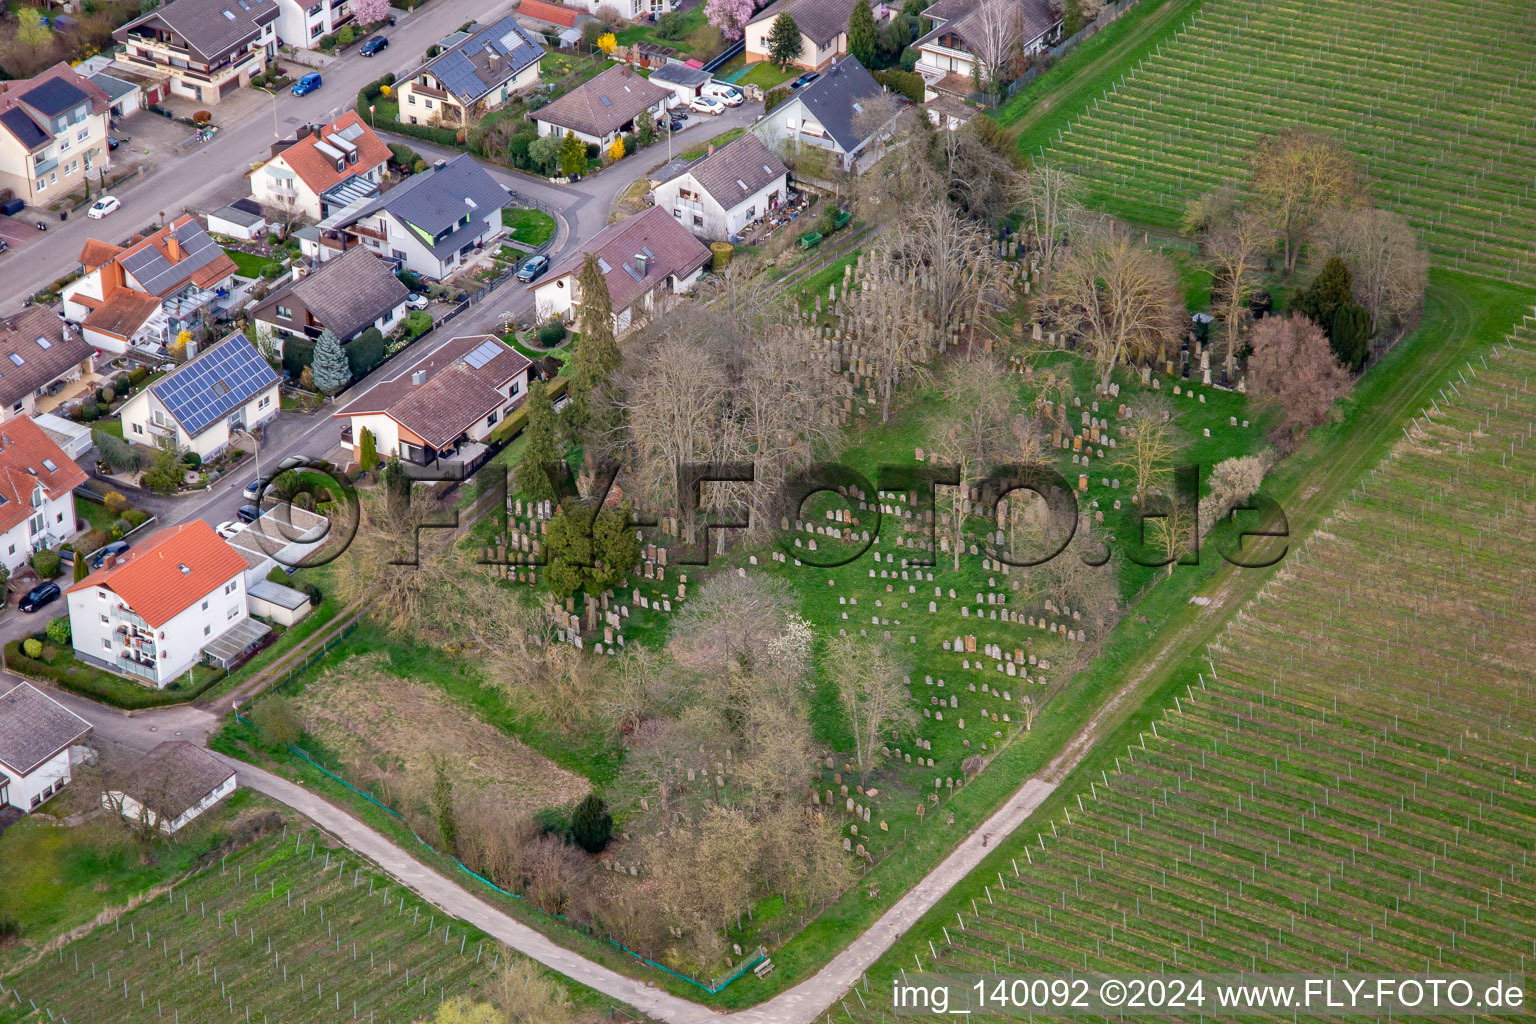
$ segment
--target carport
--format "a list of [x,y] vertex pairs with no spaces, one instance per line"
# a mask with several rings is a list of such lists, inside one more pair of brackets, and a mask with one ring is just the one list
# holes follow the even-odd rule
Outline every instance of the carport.
[[229,670],[255,649],[271,631],[269,626],[256,619],[246,618],[237,623],[234,627],[210,643],[203,652],[206,659],[218,667]]

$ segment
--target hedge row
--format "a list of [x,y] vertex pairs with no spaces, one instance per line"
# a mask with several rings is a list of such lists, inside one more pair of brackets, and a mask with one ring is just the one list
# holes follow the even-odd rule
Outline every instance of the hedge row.
[[[498,443],[508,442],[516,437],[526,426],[528,415],[528,407],[526,401],[492,431],[490,436],[492,441]],[[568,377],[557,377],[548,383],[548,392],[551,402],[558,400],[567,391]]]
[[126,710],[137,710],[187,702],[199,697],[228,674],[222,669],[201,664],[194,669],[197,686],[177,689],[157,689],[78,661],[67,647],[62,647],[54,663],[28,657],[22,650],[23,637],[5,645],[6,666],[21,675],[53,681],[65,690]]

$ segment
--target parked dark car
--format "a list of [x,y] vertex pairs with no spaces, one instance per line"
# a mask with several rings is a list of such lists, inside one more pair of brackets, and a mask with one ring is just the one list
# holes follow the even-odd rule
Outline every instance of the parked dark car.
[[541,254],[529,258],[519,269],[516,276],[519,281],[527,283],[535,280],[549,268],[550,258],[546,255]]
[[100,550],[91,561],[90,567],[93,571],[102,568],[106,559],[111,556],[118,556],[129,550],[130,544],[126,541],[114,541]]
[[261,511],[255,504],[246,504],[239,507],[237,511],[237,517],[243,522],[248,523],[252,523],[261,516]]
[[820,72],[809,72],[792,81],[790,88],[793,90],[797,90],[812,83],[821,77]]
[[108,136],[107,141],[109,151],[115,151],[121,144],[119,139],[112,136]]
[[376,35],[365,40],[360,46],[359,53],[364,57],[371,57],[388,47],[389,43],[388,39],[381,35]]
[[57,583],[46,582],[32,589],[21,600],[19,606],[21,611],[30,613],[35,611],[57,599],[61,595],[61,590]]

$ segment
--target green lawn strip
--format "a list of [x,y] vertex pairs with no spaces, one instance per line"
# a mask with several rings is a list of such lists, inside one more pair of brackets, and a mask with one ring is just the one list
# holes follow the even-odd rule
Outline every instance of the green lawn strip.
[[[97,420],[90,425],[92,430],[101,430],[122,440],[123,432],[121,419],[115,418]],[[140,389],[157,380],[160,374],[155,374],[146,378],[140,385]]]
[[211,700],[232,690],[257,675],[269,665],[315,633],[331,626],[342,606],[338,599],[328,592],[322,592],[322,601],[304,619],[284,631],[280,637],[226,677],[204,691],[205,699]]
[[[421,842],[401,819],[388,813],[289,752],[264,746],[251,728],[235,721],[211,736],[208,746],[225,754],[265,767],[318,793],[391,839],[414,857],[488,903],[532,927],[576,953],[615,971],[650,982],[677,996],[704,1003],[713,1002],[703,989],[662,971],[645,966],[601,936],[590,934],[576,924],[551,917],[525,899],[509,897],[470,878],[456,862]],[[328,655],[327,664],[336,664]]]
[[[1265,489],[1287,512],[1292,540],[1304,538],[1328,515],[1359,476],[1387,454],[1401,435],[1400,426],[1421,408],[1462,362],[1501,339],[1508,327],[1531,309],[1536,294],[1451,272],[1434,271],[1422,326],[1379,363],[1341,405],[1341,419],[1316,430],[1303,448],[1266,481]],[[1238,599],[1250,597],[1273,573],[1265,570],[1237,570],[1209,564],[1209,554],[1198,567],[1179,569],[1168,587],[1155,588],[1135,610],[1150,623],[1128,615],[1111,636],[1103,653],[1087,668],[1084,698],[1110,696],[1139,668],[1151,670],[1086,757],[1036,813],[882,957],[869,973],[881,978],[912,962],[912,954],[928,957],[927,938],[958,911],[969,911],[971,899],[985,899],[984,887],[1000,873],[1013,877],[1012,861],[1039,828],[1114,765],[1114,756],[1137,738],[1196,674],[1204,670],[1203,645],[1227,622],[1226,616],[1198,622],[1206,612],[1186,601],[1193,592],[1235,587]],[[957,816],[990,793],[987,781],[997,778],[996,764],[948,803]],[[1099,699],[1084,699],[1054,727],[1064,741],[1099,708]],[[850,937],[844,934],[839,942],[824,941],[802,959],[813,970]],[[780,974],[796,975],[798,962],[788,956],[799,940],[774,955]],[[1180,650],[1166,664],[1144,664],[1177,638]],[[1014,773],[1001,788],[1009,793],[1032,772],[1027,767]],[[968,817],[974,824],[994,808],[995,800]],[[1035,735],[1054,726],[1049,713],[1037,723]],[[872,912],[851,921],[845,931],[866,924]],[[816,936],[815,925],[804,934],[808,941]],[[728,991],[728,999],[747,995]]]
[[695,54],[689,40],[691,34],[707,25],[705,6],[701,4],[681,15],[683,30],[677,39],[664,39],[657,35],[655,25],[639,22],[632,24],[615,34],[616,41],[619,45],[628,47],[640,43],[675,49],[685,56],[713,56]]
[[236,265],[238,273],[243,277],[253,279],[260,278],[262,269],[267,265],[278,262],[270,258],[249,253],[237,249],[225,248],[224,251]]
[[73,497],[77,519],[85,522],[90,529],[108,532],[116,519],[104,504],[86,499],[77,494]]
[[[122,829],[107,821],[82,827],[62,828],[35,818],[24,819],[0,834],[0,861],[8,866],[4,912],[14,916],[21,928],[19,946],[0,957],[0,965],[12,963],[55,936],[90,920],[107,907],[121,903],[190,871],[202,856],[222,843],[237,812],[259,800],[249,791],[238,791],[230,799],[206,814],[198,826],[179,836],[177,842],[158,847],[147,857]],[[43,807],[47,811],[74,792],[68,788],[63,795]]]
[[[223,669],[199,664],[158,690],[146,682],[119,675],[78,660],[71,647],[55,645],[56,653],[51,662],[31,658],[22,653],[23,637],[5,644],[5,663],[8,668],[21,675],[50,681],[72,692],[112,706],[128,710],[139,710],[189,702],[202,694],[226,676]],[[44,618],[36,623],[40,627],[47,625]]]
[[1083,42],[1061,60],[1022,89],[993,114],[1000,124],[1016,132],[1020,151],[1027,157],[1036,155],[1041,144],[1048,147],[1057,130],[1064,129],[1069,122],[1158,43],[1159,39],[1172,31],[1197,9],[1203,0],[1143,0],[1110,25]]
[[515,241],[528,245],[537,247],[553,237],[556,231],[556,223],[553,217],[540,210],[529,208],[513,208],[503,208],[501,213],[503,225],[511,230],[511,238]]
[[694,160],[706,154],[710,146],[720,147],[744,135],[748,129],[746,126],[739,126],[723,132],[704,143],[686,150],[679,154],[679,159]]
[[763,61],[753,65],[733,83],[740,86],[756,85],[766,90],[776,87],[798,76],[800,69],[792,67],[782,69],[771,61]]

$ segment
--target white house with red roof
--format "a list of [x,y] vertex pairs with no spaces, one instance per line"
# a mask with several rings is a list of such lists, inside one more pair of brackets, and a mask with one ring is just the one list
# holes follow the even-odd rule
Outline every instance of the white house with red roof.
[[66,590],[74,651],[82,659],[161,689],[185,673],[206,654],[211,662],[227,667],[260,642],[269,627],[249,617],[245,584],[246,559],[204,521],[196,520],[160,531]]
[[100,349],[122,354],[131,346],[153,349],[172,343],[181,328],[197,321],[202,311],[232,285],[237,268],[232,260],[188,213],[146,237],[135,237],[126,248],[91,238],[81,251],[82,276],[64,288],[63,309],[66,320],[80,323],[85,340]]
[[332,416],[343,420],[342,445],[349,448],[361,443],[363,429],[371,431],[380,458],[398,457],[407,464],[470,474],[490,452],[486,442],[497,424],[516,409],[526,397],[531,361],[491,334],[454,338],[426,359],[392,379],[379,384]]
[[573,320],[580,304],[579,277],[587,253],[595,256],[606,282],[614,314],[616,335],[622,335],[651,316],[665,309],[673,297],[690,291],[704,273],[712,252],[666,209],[659,205],[605,228],[532,287],[538,319],[557,316]]
[[293,214],[306,216],[317,222],[359,200],[375,195],[383,182],[390,153],[386,144],[364,123],[356,111],[350,111],[327,125],[305,125],[298,130],[296,138],[273,145],[273,156],[250,174],[250,196],[262,205]]
[[78,532],[72,493],[88,476],[31,418],[17,417],[0,424],[0,562],[14,572],[38,550],[56,547]]

